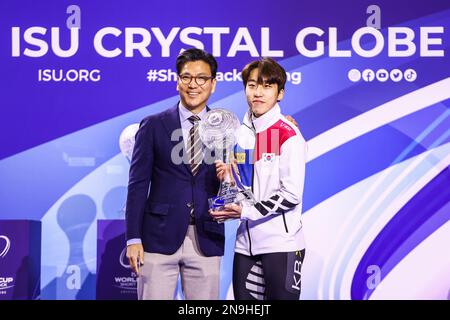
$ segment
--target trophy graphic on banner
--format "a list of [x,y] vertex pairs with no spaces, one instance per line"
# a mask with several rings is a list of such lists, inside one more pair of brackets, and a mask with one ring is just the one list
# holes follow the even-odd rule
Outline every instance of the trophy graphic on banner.
[[[137,132],[139,128],[139,123],[134,123],[132,124],[127,126],[121,133],[119,139],[119,146],[122,154],[127,160],[130,165],[131,163],[132,158],[135,142],[135,137]],[[124,214],[126,209],[126,204],[124,204],[120,210],[120,214]]]
[[128,163],[131,163],[131,160],[133,152],[135,141],[135,136],[139,128],[139,123],[134,123],[132,124],[127,126],[121,133],[119,139],[119,145],[121,152],[125,157],[128,161]]
[[236,133],[241,124],[235,114],[227,110],[218,108],[209,111],[200,123],[199,130],[200,137],[204,145],[209,149],[214,150],[215,160],[221,160],[226,164],[227,168],[219,189],[217,196],[208,199],[210,209],[214,211],[223,210],[225,205],[233,203],[241,204],[244,201],[254,205],[254,197],[251,191],[243,186],[241,182],[237,171],[231,162],[234,146],[236,142]]

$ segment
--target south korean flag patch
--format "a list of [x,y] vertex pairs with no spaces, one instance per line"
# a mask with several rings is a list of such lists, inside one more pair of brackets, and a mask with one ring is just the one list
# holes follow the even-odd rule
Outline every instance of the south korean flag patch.
[[275,153],[263,153],[262,156],[263,162],[266,163],[270,163],[275,161]]

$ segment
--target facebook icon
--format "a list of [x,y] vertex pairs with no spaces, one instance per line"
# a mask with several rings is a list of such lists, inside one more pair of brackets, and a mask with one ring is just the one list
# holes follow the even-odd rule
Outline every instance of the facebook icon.
[[375,73],[370,69],[365,69],[362,73],[362,77],[364,81],[369,82],[373,81],[375,77]]

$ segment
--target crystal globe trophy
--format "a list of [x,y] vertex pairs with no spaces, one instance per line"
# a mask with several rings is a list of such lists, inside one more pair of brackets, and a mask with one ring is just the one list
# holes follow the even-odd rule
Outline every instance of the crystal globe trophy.
[[233,151],[236,141],[236,133],[241,124],[235,114],[227,110],[218,108],[209,111],[199,125],[199,130],[200,138],[205,146],[209,149],[214,150],[215,160],[221,160],[226,164],[227,168],[220,186],[217,196],[208,199],[210,209],[214,211],[223,210],[225,205],[234,203],[241,204],[244,200],[254,205],[254,198],[251,190],[245,188],[240,181],[239,176],[237,171],[231,163]]

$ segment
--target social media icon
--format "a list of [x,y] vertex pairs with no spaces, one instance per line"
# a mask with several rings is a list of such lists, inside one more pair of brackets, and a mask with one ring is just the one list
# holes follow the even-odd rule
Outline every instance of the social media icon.
[[411,69],[408,69],[404,71],[403,76],[406,81],[411,82],[415,81],[417,78],[417,74],[415,70]]
[[378,69],[376,73],[376,79],[381,82],[384,82],[388,80],[389,78],[389,72],[385,69]]
[[357,69],[351,69],[348,73],[348,77],[350,81],[354,82],[358,82],[361,78],[361,74],[359,70]]
[[403,73],[398,69],[394,69],[390,71],[390,77],[392,81],[397,82],[401,81],[403,77]]
[[375,78],[375,72],[373,70],[369,69],[365,69],[362,73],[362,79],[367,82],[370,82],[374,80]]

